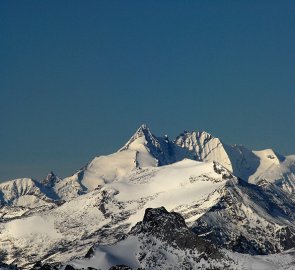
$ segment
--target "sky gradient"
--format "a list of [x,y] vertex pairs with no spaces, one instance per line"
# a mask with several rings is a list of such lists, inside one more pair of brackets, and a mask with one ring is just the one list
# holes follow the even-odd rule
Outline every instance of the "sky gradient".
[[171,139],[184,130],[205,130],[229,144],[242,144],[251,149],[272,148],[281,154],[295,154],[295,6],[294,1],[146,1],[10,1],[0,1],[0,181],[21,177],[43,178],[51,169],[63,178],[73,173],[96,155],[109,154],[122,146],[142,123],[146,123],[156,135],[168,134]]

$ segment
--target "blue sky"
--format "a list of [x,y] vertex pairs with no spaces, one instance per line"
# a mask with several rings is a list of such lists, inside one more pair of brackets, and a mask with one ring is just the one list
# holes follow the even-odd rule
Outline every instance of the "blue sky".
[[156,135],[168,134],[172,138],[184,130],[205,130],[229,143],[238,143],[254,149],[272,148],[283,154],[295,154],[295,105],[295,5],[293,1],[95,1],[14,1],[0,1],[0,180],[22,177],[42,178],[51,170],[62,176],[70,175],[96,155],[111,153],[124,144],[141,123],[146,123]]

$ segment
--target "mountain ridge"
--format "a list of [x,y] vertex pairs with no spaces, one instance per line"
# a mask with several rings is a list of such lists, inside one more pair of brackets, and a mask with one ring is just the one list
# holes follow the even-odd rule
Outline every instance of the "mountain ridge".
[[[51,171],[42,182],[27,178],[13,180],[0,184],[0,243],[8,252],[3,261],[8,264],[15,263],[25,268],[29,268],[38,261],[46,263],[66,263],[76,257],[83,257],[93,245],[112,245],[123,239],[133,225],[141,220],[146,208],[155,208],[163,206],[169,211],[180,213],[188,225],[198,237],[208,240],[220,248],[255,255],[282,252],[295,246],[295,207],[294,209],[295,156],[284,157],[269,149],[260,151],[252,151],[242,146],[230,146],[206,132],[184,132],[172,141],[166,136],[156,137],[145,124],[139,128],[125,145],[116,152],[109,155],[96,157],[71,176],[61,179]],[[34,228],[33,224],[39,224],[41,229]]]
[[[138,156],[136,159],[137,166],[159,166],[166,165],[188,158],[199,161],[217,161],[234,174],[246,181],[253,183],[260,180],[267,169],[272,168],[278,179],[270,179],[283,186],[291,192],[294,190],[293,177],[295,180],[295,155],[282,156],[271,149],[257,150],[250,150],[242,145],[235,144],[231,145],[226,144],[218,138],[205,131],[185,131],[181,133],[174,140],[170,140],[167,135],[158,137],[153,134],[146,124],[142,124],[124,146],[120,148],[116,153],[128,150],[134,150]],[[80,174],[79,179],[89,164],[98,157],[96,157],[73,175]],[[140,156],[147,156],[151,154],[147,164],[140,162]],[[282,165],[282,173],[274,167]],[[57,181],[64,180],[51,173],[56,177]],[[287,172],[289,167],[291,167],[291,171]],[[41,182],[45,183],[45,178]],[[70,178],[66,176],[64,179]]]

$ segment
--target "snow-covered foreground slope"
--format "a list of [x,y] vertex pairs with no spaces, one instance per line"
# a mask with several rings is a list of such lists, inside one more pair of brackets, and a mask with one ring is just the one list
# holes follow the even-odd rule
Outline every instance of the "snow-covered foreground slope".
[[[295,252],[293,251],[289,251],[284,253],[260,256],[251,256],[246,254],[234,253],[224,250],[223,251],[228,258],[227,260],[219,261],[211,261],[201,260],[199,263],[194,261],[201,255],[196,252],[171,249],[167,248],[162,242],[156,240],[152,246],[142,244],[142,240],[135,237],[130,237],[125,240],[115,245],[109,246],[101,246],[97,248],[93,257],[89,259],[79,260],[73,262],[72,265],[78,269],[90,267],[97,268],[104,270],[110,269],[113,265],[124,265],[128,266],[132,269],[136,269],[148,265],[144,269],[213,269],[258,270],[294,270]],[[142,264],[139,263],[138,258],[142,252],[149,252],[150,257],[159,258],[159,263],[156,268],[148,263]],[[192,262],[191,268],[183,268],[187,261]],[[145,249],[140,249],[140,247],[145,247]]]
[[[76,256],[83,256],[94,243],[113,243],[119,239],[137,222],[142,218],[144,212],[147,207],[158,207],[164,205],[170,210],[180,207],[184,209],[206,199],[210,193],[223,186],[226,182],[225,178],[230,175],[226,172],[214,171],[214,163],[202,163],[190,160],[185,160],[181,162],[166,166],[133,170],[128,176],[103,185],[88,193],[77,197],[65,203],[60,206],[26,218],[0,223],[0,246],[7,251],[6,261],[15,262],[20,265],[46,258],[50,261],[64,261]],[[213,198],[200,211],[197,216],[201,215],[206,209],[215,203]],[[40,231],[36,226],[42,226],[46,224]],[[28,228],[21,233],[22,228]]]
[[91,267],[106,270],[115,265],[123,264],[134,269],[142,268],[147,270],[152,269],[199,269],[203,266],[209,267],[213,265],[219,269],[222,269],[232,263],[224,254],[219,251],[211,244],[201,239],[195,234],[189,230],[183,218],[180,214],[173,212],[169,212],[163,207],[159,208],[150,208],[146,209],[143,220],[137,223],[131,230],[125,239],[112,246],[99,246],[94,249],[87,259],[80,260],[76,260],[70,263],[76,268],[82,268]]
[[251,256],[247,254],[234,253],[230,252],[227,251],[226,254],[238,264],[238,269],[245,270],[250,270],[248,269],[255,270],[294,270],[295,268],[295,263],[294,265],[295,258],[295,254],[293,249],[287,251],[283,253],[260,256]]
[[157,209],[147,209],[142,222],[137,223],[126,238],[113,245],[99,245],[88,253],[87,258],[74,260],[69,264],[76,269],[80,269],[90,267],[97,269],[107,270],[116,265],[124,265],[134,269],[143,269],[147,270],[158,269],[227,269],[246,270],[250,269],[257,270],[295,269],[294,260],[294,250],[279,254],[264,256],[252,256],[245,254],[235,253],[225,250],[218,250],[209,242],[203,241],[191,232],[184,222],[184,220],[178,213],[169,213],[163,208]]

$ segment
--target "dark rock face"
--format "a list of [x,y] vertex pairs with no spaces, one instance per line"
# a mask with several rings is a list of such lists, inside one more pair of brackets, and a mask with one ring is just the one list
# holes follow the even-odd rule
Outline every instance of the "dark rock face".
[[10,265],[0,262],[0,269],[5,270],[18,270],[18,267],[15,265]]
[[173,212],[169,213],[163,206],[159,208],[148,208],[145,210],[145,214],[142,222],[137,223],[135,227],[132,228],[131,233],[134,234],[143,233],[147,233],[152,234],[161,238],[164,236],[166,238],[170,236],[171,238],[175,234],[184,230],[186,231],[187,227],[184,220],[180,214]]
[[206,254],[208,257],[217,258],[222,255],[219,252],[211,243],[200,238],[188,228],[183,217],[178,213],[173,212],[169,212],[163,207],[158,208],[147,208],[142,222],[139,222],[131,229],[130,234],[133,235],[137,235],[142,234],[147,235],[151,235],[159,239],[176,248],[183,249],[195,249],[202,253]]
[[[49,264],[43,264],[43,266],[41,262],[37,262],[32,269],[35,270],[55,270],[59,269],[59,268]],[[131,270],[133,269],[125,265],[115,265],[108,269],[111,270]],[[0,263],[0,267],[2,267],[3,267],[3,270],[20,270],[16,267],[5,265]],[[84,268],[82,269],[77,269],[70,265],[66,265],[64,269],[65,270],[85,270]],[[88,266],[87,270],[98,270],[100,269],[89,267]],[[1,270],[2,268],[0,268]]]
[[[56,265],[50,264],[42,264],[41,262],[37,262],[33,267],[32,270],[57,270],[61,268],[61,267]],[[75,268],[71,265],[66,265],[64,269],[65,270],[83,270],[81,269],[77,269]],[[87,270],[97,270],[99,269],[88,267]],[[11,270],[15,270],[14,269],[11,269]],[[15,269],[16,270],[18,270],[19,269]],[[82,269],[84,270],[84,268]]]
[[85,258],[91,258],[94,254],[94,250],[92,246],[88,251],[85,256]]
[[75,268],[74,267],[70,265],[66,265],[65,269],[63,270],[75,270]]
[[54,173],[54,172],[51,171],[46,177],[46,178],[42,180],[42,184],[47,186],[48,187],[53,187],[55,183],[58,183],[61,179],[57,177]]
[[[42,264],[40,261],[38,262],[34,265],[32,269],[35,270],[57,270],[60,268],[56,265],[52,264],[46,264],[48,263]],[[71,269],[66,269],[69,270]]]
[[279,239],[280,244],[284,247],[285,250],[290,249],[295,247],[295,228],[293,227],[283,227],[277,231],[275,235],[277,239]]

